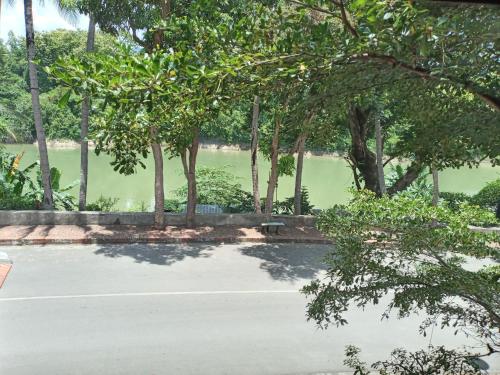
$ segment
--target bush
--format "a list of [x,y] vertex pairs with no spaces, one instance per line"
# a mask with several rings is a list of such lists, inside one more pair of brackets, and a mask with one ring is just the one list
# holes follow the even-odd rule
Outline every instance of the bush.
[[[19,167],[24,151],[16,155],[8,153],[0,148],[0,197],[2,209],[39,209],[43,199],[44,193],[41,178],[41,174],[38,161],[33,163],[21,170]],[[51,184],[53,192],[54,206],[57,209],[71,210],[75,208],[74,197],[69,194],[69,190],[75,186],[77,181],[65,187],[60,187],[61,171],[54,167],[50,170]],[[30,175],[36,167],[37,180],[33,180]]]
[[164,204],[164,211],[167,212],[179,213],[183,211],[184,204],[179,201],[180,200],[174,199],[165,199]]
[[487,183],[485,187],[480,190],[477,194],[472,197],[471,202],[472,203],[484,208],[493,208],[497,206],[500,202],[500,178],[491,182]]
[[86,205],[86,210],[89,211],[97,211],[108,212],[115,211],[115,207],[119,200],[119,198],[104,197],[102,194],[95,202],[90,203]]
[[[221,168],[201,167],[196,171],[197,189],[197,204],[217,205],[227,212],[237,213],[242,212],[253,212],[253,204],[252,195],[242,189],[237,177]],[[175,191],[175,195],[182,199],[187,198],[187,184]]]
[[35,208],[35,202],[28,197],[20,195],[15,194],[4,188],[0,186],[0,210],[31,210]]
[[239,190],[235,196],[234,203],[225,209],[230,213],[253,213],[255,210],[253,196],[253,194],[243,190]]
[[[277,214],[290,215],[294,215],[294,197],[289,197],[282,201],[276,201],[274,211]],[[310,203],[308,191],[306,187],[302,187],[301,194],[301,215],[307,215],[312,214],[312,211],[315,207]]]
[[462,204],[466,203],[470,203],[472,197],[464,193],[450,192],[441,192],[439,196],[447,205],[452,211],[457,212],[460,208]]

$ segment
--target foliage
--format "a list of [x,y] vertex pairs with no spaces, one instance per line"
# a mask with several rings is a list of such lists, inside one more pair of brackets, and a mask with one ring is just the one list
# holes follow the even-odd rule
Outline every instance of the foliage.
[[[444,192],[440,193],[440,197],[449,208],[453,211],[459,211],[465,204],[476,205],[486,210],[495,211],[500,205],[500,179],[487,183],[478,193],[473,196],[461,193]],[[497,212],[496,216],[497,220],[489,221],[476,221],[474,225],[486,226],[497,225],[500,219],[500,215]]]
[[472,197],[471,202],[479,206],[487,208],[492,208],[499,204],[500,204],[500,179],[498,179],[487,183],[487,185],[480,190],[477,194]]
[[[423,171],[407,189],[397,194],[404,195],[410,198],[420,198],[425,200],[430,203],[432,199],[432,185],[427,180],[427,174]],[[388,185],[393,185],[395,181],[396,181],[403,176],[405,172],[403,167],[399,164],[392,166],[392,170],[389,175],[387,180]]]
[[[434,374],[451,375],[479,375],[482,373],[473,358],[469,353],[462,352],[455,350],[448,350],[441,346],[437,347],[430,347],[428,351],[422,350],[414,352],[409,352],[403,349],[395,349],[391,354],[391,359],[384,361],[379,361],[371,365],[371,368],[377,370],[379,374],[384,375],[394,374],[407,375],[430,375]],[[365,362],[361,361],[359,357],[360,349],[354,346],[348,346],[346,349],[346,357],[344,364],[348,366],[354,370],[354,375],[368,375],[371,373]]]
[[[0,75],[2,79],[2,85],[0,85],[0,141],[5,142],[27,143],[32,142],[36,139],[33,117],[29,115],[31,111],[31,98],[29,94],[25,39],[9,33],[9,38],[5,43],[0,40]],[[58,102],[64,93],[59,84],[50,79],[43,69],[39,69],[38,73],[42,111],[42,117],[46,134],[49,139],[64,139],[79,140],[80,134],[80,97],[71,98],[67,106],[58,106]],[[53,31],[36,33],[37,63],[42,67],[51,65],[59,58],[71,55],[82,56],[85,50],[86,32],[81,31],[55,30]],[[98,31],[96,38],[96,50],[111,54],[113,50],[113,38]]]
[[[197,168],[197,188],[198,204],[210,204],[217,205],[229,212],[253,212],[253,204],[252,195],[247,192],[243,191],[241,185],[235,176],[223,168],[203,167]],[[175,195],[184,200],[187,195],[187,185],[175,190]]]
[[149,210],[149,206],[148,205],[146,202],[141,200],[141,201],[138,202],[128,210],[131,212],[146,212]]
[[[384,317],[389,318],[389,311],[395,311],[398,317],[403,318],[413,313],[425,312],[428,317],[421,325],[421,332],[425,334],[427,328],[436,324],[473,335],[479,340],[493,348],[498,348],[500,341],[498,329],[500,318],[500,286],[497,281],[500,276],[500,268],[490,261],[499,258],[498,237],[492,234],[473,232],[467,227],[472,222],[493,220],[493,214],[472,206],[465,206],[457,213],[444,206],[434,207],[422,199],[402,196],[377,198],[369,192],[354,193],[353,201],[347,206],[338,206],[321,214],[318,219],[318,228],[328,236],[335,239],[335,251],[327,259],[328,269],[326,281],[315,280],[302,290],[310,299],[307,312],[308,317],[323,327],[331,323],[342,325],[348,323],[344,315],[351,303],[359,307],[389,299]],[[479,259],[490,260],[489,264],[478,269],[470,267]]]
[[278,165],[278,175],[281,176],[293,176],[295,171],[295,160],[293,156],[294,155],[284,155],[280,157],[279,156]]
[[10,154],[1,149],[0,150],[0,209],[33,209],[35,204],[32,198],[26,194],[27,188],[31,182],[30,173],[37,165],[37,163],[33,163],[22,170],[18,168],[23,155],[23,153],[16,155]]
[[87,204],[86,206],[86,210],[89,211],[99,211],[108,212],[115,211],[115,207],[119,200],[119,198],[105,197],[103,195],[99,195],[101,196],[95,201]]
[[465,203],[470,203],[472,198],[472,197],[464,193],[450,192],[440,192],[439,196],[447,206],[449,209],[455,212],[459,210],[461,206]]
[[[283,201],[279,201],[275,202],[274,212],[277,214],[293,215],[294,211],[294,197],[287,197]],[[301,190],[301,215],[308,215],[312,214],[314,207],[310,202],[309,197],[309,193],[306,187],[303,186]]]
[[[60,186],[61,172],[57,167],[51,167],[50,172],[50,178],[55,208],[65,210],[71,211],[76,208],[75,198],[68,192],[72,189],[80,182],[78,180],[73,182],[66,186],[62,187]],[[35,202],[35,206],[38,210],[43,199],[43,189],[41,173],[39,167],[36,172],[37,173],[35,181],[29,180],[30,186],[26,196],[30,197]],[[38,161],[36,165],[40,165]]]
[[176,213],[183,212],[183,210],[185,206],[180,200],[174,199],[165,199],[164,206],[165,213],[166,212],[171,212]]
[[[19,166],[24,153],[13,155],[0,149],[0,205],[1,209],[38,209],[43,198],[43,189],[38,161],[31,164],[21,170]],[[74,197],[67,192],[77,184],[77,180],[70,185],[63,187],[60,186],[61,171],[54,167],[51,170],[51,184],[53,189],[54,203],[57,209],[71,210],[75,208]],[[31,176],[33,170],[36,170],[36,178],[34,181]]]

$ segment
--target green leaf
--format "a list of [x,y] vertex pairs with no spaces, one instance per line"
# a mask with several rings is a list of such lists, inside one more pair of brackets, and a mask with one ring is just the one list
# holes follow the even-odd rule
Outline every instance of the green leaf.
[[67,104],[69,100],[71,94],[71,90],[67,90],[61,98],[59,99],[58,104],[59,108],[64,108]]

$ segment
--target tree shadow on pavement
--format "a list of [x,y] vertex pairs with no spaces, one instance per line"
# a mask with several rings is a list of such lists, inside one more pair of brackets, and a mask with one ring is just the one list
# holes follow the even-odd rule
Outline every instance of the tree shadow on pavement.
[[326,255],[332,251],[332,245],[291,244],[261,244],[257,245],[250,245],[242,247],[239,251],[244,255],[262,259],[263,261],[260,266],[261,269],[267,271],[273,279],[280,280],[312,279],[316,277],[320,271],[326,270],[327,266],[325,262]]
[[157,265],[164,265],[168,266],[188,258],[206,258],[212,255],[210,251],[214,249],[215,245],[205,244],[142,244],[109,244],[99,245],[99,249],[93,252],[97,255],[102,255],[113,258],[122,257],[128,257],[133,258],[139,264],[144,262]]

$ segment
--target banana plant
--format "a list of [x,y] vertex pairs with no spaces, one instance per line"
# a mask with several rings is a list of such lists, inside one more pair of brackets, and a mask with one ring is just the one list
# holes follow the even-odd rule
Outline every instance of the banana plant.
[[[33,202],[32,207],[37,209],[41,208],[41,204],[44,194],[39,161],[34,162],[21,170],[20,163],[24,155],[24,151],[18,154],[11,154],[0,151],[0,200],[7,197],[13,197],[20,202]],[[53,166],[50,171],[50,182],[53,190],[55,209],[73,210],[76,207],[74,197],[68,192],[80,182],[76,181],[62,188],[60,183],[61,171]],[[36,168],[36,179],[32,178],[33,172]]]
[[[74,210],[76,207],[75,198],[68,192],[80,183],[78,179],[63,187],[62,188],[60,183],[61,177],[61,171],[55,167],[51,167],[50,172],[50,181],[53,192],[54,204],[55,209],[60,209],[70,211]],[[40,168],[38,168],[37,173],[36,180],[29,179],[29,190],[27,194],[35,203],[35,208],[40,209],[44,194],[42,179]],[[39,165],[38,161],[34,164]]]

